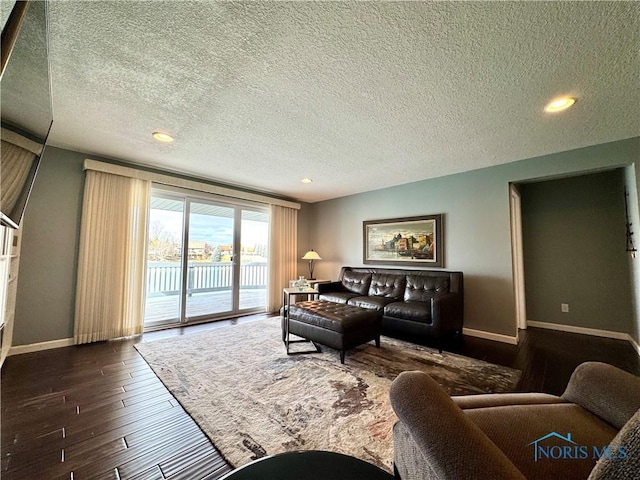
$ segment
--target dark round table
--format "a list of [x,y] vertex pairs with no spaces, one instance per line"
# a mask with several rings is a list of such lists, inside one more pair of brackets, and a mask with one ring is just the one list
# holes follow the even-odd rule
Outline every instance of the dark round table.
[[394,476],[372,464],[351,456],[333,452],[311,450],[305,451],[289,452],[262,458],[238,468],[224,476],[220,480],[355,480],[393,480]]

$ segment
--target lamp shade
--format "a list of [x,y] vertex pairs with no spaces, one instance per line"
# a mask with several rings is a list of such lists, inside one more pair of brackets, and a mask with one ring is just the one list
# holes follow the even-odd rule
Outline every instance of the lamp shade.
[[311,251],[306,252],[302,259],[307,260],[320,260],[321,258],[318,254],[318,253],[313,250],[309,250]]

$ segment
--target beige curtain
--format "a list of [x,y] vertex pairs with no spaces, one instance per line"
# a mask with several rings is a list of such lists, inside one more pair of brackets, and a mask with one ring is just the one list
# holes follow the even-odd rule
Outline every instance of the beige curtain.
[[145,267],[147,226],[150,195],[150,181],[87,170],[84,193],[77,282],[74,337],[75,343],[86,343],[142,333],[145,296]]
[[274,205],[270,205],[269,268],[269,276],[267,302],[267,312],[278,312],[282,302],[282,289],[288,286],[289,280],[296,278],[297,268],[297,209]]
[[34,161],[38,155],[18,145],[8,142],[3,139],[0,143],[2,155],[2,170],[0,173],[0,210],[8,215],[11,214],[17,203],[21,192]]

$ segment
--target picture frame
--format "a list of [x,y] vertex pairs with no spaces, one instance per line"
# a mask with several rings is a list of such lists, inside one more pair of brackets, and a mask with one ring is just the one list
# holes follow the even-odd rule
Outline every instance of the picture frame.
[[444,245],[443,214],[417,216],[367,221],[363,221],[363,264],[430,266],[440,268],[444,266]]

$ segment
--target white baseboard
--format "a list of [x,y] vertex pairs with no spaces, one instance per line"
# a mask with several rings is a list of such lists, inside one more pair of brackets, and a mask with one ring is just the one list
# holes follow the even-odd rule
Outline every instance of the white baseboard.
[[573,333],[589,335],[608,338],[624,340],[629,341],[636,352],[640,355],[640,346],[636,340],[628,333],[595,329],[583,327],[534,321],[527,321],[527,325],[532,327],[549,329]]
[[610,338],[617,339],[628,340],[630,336],[627,333],[611,331],[568,325],[534,321],[527,321],[527,326],[538,328],[542,328],[574,333]]
[[[629,341],[636,352],[640,355],[640,344],[630,335],[626,333],[601,330],[574,326],[555,324],[544,322],[528,321],[527,325],[532,327],[549,329],[597,336],[609,338],[620,339]],[[17,346],[12,346],[8,353],[8,356],[70,346],[75,344],[73,338],[66,338],[57,340]],[[518,345],[518,338],[502,334],[467,328],[463,328],[463,335],[486,339],[514,345]]]
[[517,345],[518,341],[517,337],[500,334],[484,331],[467,328],[463,327],[463,335],[466,335],[486,339],[506,343],[513,345]]
[[69,346],[74,345],[74,338],[66,338],[57,340],[24,345],[15,346],[11,347],[8,353],[9,356],[51,349]]

